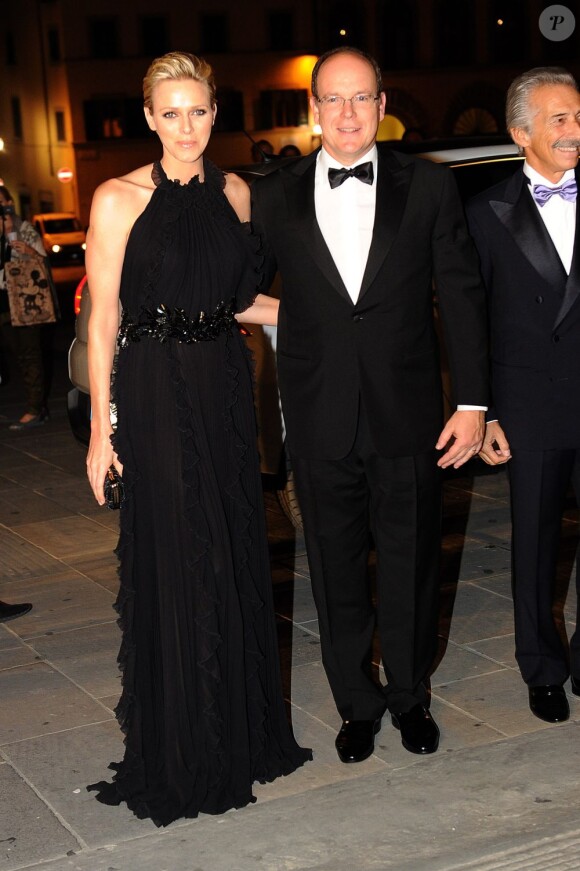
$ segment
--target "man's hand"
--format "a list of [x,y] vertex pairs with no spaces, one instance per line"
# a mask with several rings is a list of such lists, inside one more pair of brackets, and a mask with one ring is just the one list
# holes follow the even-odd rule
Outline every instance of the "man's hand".
[[439,459],[437,465],[444,469],[450,466],[457,469],[478,453],[482,445],[485,425],[484,420],[484,411],[462,410],[454,413],[443,429],[435,446],[436,450],[448,449]]
[[496,420],[487,424],[482,447],[479,455],[488,465],[496,465],[505,463],[511,458],[511,454],[509,444],[501,427]]

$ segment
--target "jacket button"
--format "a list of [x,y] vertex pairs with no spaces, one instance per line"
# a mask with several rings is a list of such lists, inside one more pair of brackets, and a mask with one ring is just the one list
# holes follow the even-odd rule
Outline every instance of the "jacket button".
[[560,337],[558,334],[554,334],[556,335],[553,335],[552,340],[553,343],[558,343],[560,339]]
[[358,323],[363,320],[363,316],[359,315],[354,315],[353,317],[353,321],[356,323]]
[[543,296],[540,295],[536,297],[535,301],[539,304],[543,303]]

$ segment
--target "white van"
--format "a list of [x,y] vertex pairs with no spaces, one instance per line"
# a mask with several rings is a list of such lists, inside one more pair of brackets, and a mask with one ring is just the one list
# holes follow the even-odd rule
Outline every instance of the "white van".
[[86,243],[86,236],[79,220],[73,213],[59,212],[36,214],[31,221],[41,238],[49,259],[55,282],[64,281],[78,282],[84,274],[84,267]]

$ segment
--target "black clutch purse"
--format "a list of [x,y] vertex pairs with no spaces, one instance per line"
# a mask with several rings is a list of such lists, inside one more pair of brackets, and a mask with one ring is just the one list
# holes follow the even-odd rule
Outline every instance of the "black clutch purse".
[[112,510],[119,509],[124,499],[124,487],[122,479],[114,465],[111,465],[107,471],[104,483],[104,489],[105,503],[108,508]]

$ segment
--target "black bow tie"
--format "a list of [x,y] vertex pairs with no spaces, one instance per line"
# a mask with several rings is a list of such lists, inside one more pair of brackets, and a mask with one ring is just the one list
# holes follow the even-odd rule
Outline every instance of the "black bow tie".
[[347,178],[354,177],[367,184],[372,185],[374,177],[373,165],[371,161],[361,164],[349,169],[343,168],[337,169],[332,167],[328,171],[328,175],[330,186],[333,189],[341,185]]

